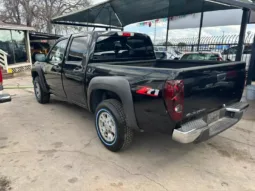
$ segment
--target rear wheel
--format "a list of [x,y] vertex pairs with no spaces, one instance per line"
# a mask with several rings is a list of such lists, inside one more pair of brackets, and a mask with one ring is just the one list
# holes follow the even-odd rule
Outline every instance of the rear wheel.
[[110,99],[104,101],[99,104],[96,110],[95,117],[95,123],[98,136],[105,147],[111,151],[116,152],[127,147],[132,143],[133,135],[133,130],[126,125],[126,120],[122,105],[120,102],[114,99]]
[[36,76],[33,82],[34,86],[34,90],[35,96],[38,102],[42,104],[49,103],[50,98],[50,94],[49,93],[44,91],[41,84],[40,80],[38,76]]

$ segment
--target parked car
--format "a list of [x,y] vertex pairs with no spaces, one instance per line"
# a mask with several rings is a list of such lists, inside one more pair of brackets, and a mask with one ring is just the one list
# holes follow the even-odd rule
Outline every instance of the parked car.
[[154,46],[154,51],[157,52],[155,51],[167,52],[167,48],[164,46]]
[[[163,46],[154,46],[154,49],[156,56],[157,59],[161,59],[174,60],[174,58],[179,57],[180,57],[172,47],[167,47],[167,48]],[[178,53],[180,52],[178,51],[177,51]]]
[[11,96],[8,94],[4,94],[2,93],[3,89],[3,73],[2,72],[3,70],[0,65],[0,103],[9,102],[11,101]]
[[162,60],[156,60],[152,42],[148,36],[139,33],[117,32],[103,32],[93,31],[60,38],[47,55],[41,54],[36,55],[36,62],[32,69],[32,75],[36,99],[39,103],[44,104],[50,102],[50,95],[53,94],[89,110],[95,117],[95,126],[99,139],[106,148],[116,152],[131,144],[134,132],[157,131],[168,134],[176,141],[183,143],[200,142],[208,139],[231,127],[240,120],[248,104],[240,102],[244,88],[245,74],[245,62],[221,63],[216,61]]
[[155,51],[155,55],[157,59],[169,60],[173,60],[175,57],[169,53],[164,51]]
[[207,61],[205,60],[210,61],[223,61],[222,56],[219,52],[191,52],[189,53],[184,53],[180,59],[181,60],[202,60]]

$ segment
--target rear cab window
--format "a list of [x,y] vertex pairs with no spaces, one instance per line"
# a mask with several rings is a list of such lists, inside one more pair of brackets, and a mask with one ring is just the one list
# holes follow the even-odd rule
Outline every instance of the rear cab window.
[[122,36],[117,33],[112,35],[106,36],[99,36],[96,42],[94,53],[93,57],[91,62],[102,62],[124,60],[130,61],[137,60],[141,60],[156,59],[155,56],[152,43],[149,37],[142,35],[138,35],[133,33],[129,33],[132,35],[128,35]]

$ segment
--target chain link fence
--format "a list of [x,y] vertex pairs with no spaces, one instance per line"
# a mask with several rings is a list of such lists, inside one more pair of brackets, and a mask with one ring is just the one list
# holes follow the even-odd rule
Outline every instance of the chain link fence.
[[[201,37],[200,41],[200,45],[198,47],[198,38],[170,38],[168,41],[167,45],[167,49],[172,51],[173,50],[179,53],[192,52],[201,52],[205,51],[216,52],[221,53],[223,60],[235,61],[236,54],[237,52],[237,48],[239,37],[239,35],[223,35],[221,36],[220,36]],[[252,49],[252,45],[254,36],[255,35],[250,33],[246,35],[244,43],[243,51],[242,60],[246,62],[246,67],[248,70],[248,68],[250,61]],[[163,43],[158,43],[157,47],[158,46],[165,46],[166,48],[166,42],[161,42]]]

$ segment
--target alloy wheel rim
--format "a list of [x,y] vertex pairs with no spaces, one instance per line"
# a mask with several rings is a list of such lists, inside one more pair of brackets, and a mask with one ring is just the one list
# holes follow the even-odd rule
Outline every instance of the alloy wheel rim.
[[113,142],[115,140],[116,136],[116,126],[114,118],[107,112],[101,112],[98,118],[98,124],[100,133],[104,140],[108,142]]
[[36,82],[35,85],[35,94],[37,98],[40,98],[41,94],[40,87],[38,82]]

